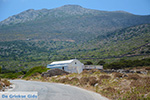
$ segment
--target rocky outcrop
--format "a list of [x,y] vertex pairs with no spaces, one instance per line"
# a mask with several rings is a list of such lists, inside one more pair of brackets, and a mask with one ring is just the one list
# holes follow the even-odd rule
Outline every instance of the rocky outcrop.
[[52,69],[50,70],[46,71],[48,72],[44,72],[40,75],[43,77],[49,77],[58,75],[62,75],[69,74],[69,73],[63,70],[59,69]]

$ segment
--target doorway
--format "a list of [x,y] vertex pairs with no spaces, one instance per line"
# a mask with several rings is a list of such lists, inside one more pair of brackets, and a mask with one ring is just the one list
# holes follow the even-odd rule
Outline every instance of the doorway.
[[64,67],[61,68],[64,70]]

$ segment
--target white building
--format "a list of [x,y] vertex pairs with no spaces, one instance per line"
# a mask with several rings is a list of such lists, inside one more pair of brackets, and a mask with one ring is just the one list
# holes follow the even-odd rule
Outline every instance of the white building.
[[65,70],[66,71],[72,73],[81,73],[83,70],[84,64],[80,62],[80,61],[76,59],[71,59],[73,60],[58,61],[52,62],[52,63],[47,65],[47,68],[54,69],[56,68]]

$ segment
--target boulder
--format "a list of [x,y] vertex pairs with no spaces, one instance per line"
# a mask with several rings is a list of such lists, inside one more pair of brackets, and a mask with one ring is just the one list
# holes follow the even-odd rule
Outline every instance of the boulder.
[[59,69],[52,69],[50,70],[46,71],[48,72],[44,72],[40,75],[43,77],[49,77],[59,75],[64,75],[69,74],[69,73],[63,70]]

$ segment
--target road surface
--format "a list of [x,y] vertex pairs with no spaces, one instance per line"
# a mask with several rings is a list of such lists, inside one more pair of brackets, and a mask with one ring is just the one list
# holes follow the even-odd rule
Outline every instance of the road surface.
[[30,92],[34,91],[38,92],[38,100],[109,100],[106,98],[101,96],[101,95],[94,92],[88,91],[84,89],[79,88],[74,86],[67,85],[56,83],[41,82],[33,81],[17,80],[11,80],[11,84],[12,83],[14,84],[14,88],[11,90],[8,91],[15,92],[19,91],[24,92]]

